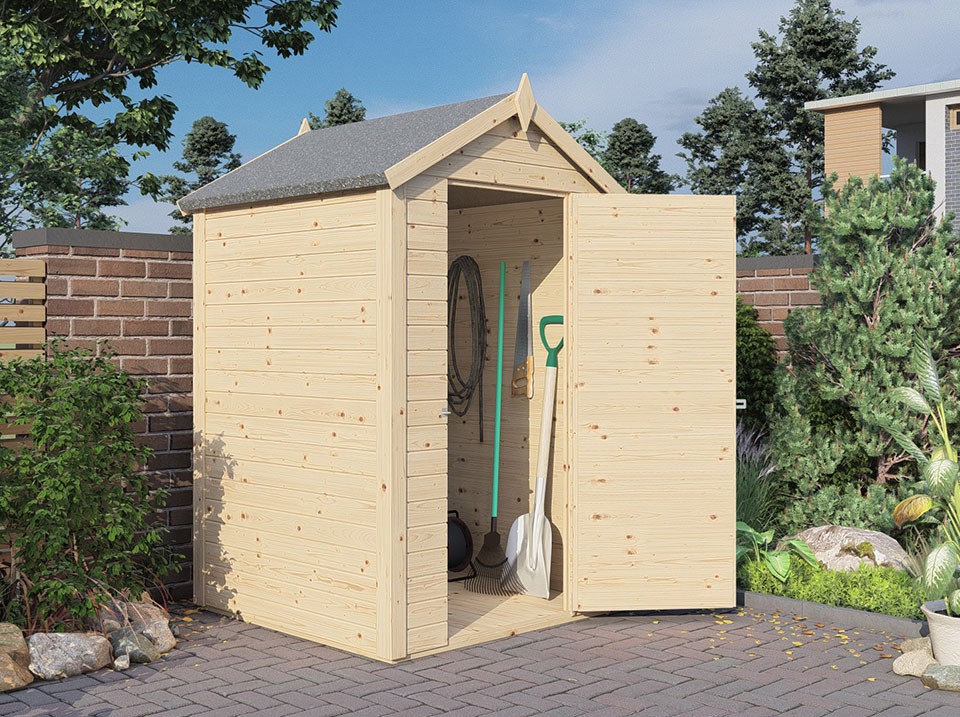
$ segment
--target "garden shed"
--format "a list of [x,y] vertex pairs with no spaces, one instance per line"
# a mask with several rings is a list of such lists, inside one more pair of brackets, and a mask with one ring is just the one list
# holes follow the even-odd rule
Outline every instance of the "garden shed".
[[[201,606],[370,657],[393,662],[615,610],[718,608],[735,604],[735,205],[732,196],[631,196],[536,102],[525,74],[517,92],[302,133],[181,200],[180,208],[194,217],[195,600]],[[512,356],[523,261],[530,261],[532,316],[564,315],[547,511],[554,532],[550,599],[466,593],[447,573],[447,510],[457,509],[479,543],[489,525],[499,261],[507,261],[506,356]],[[485,441],[479,441],[477,405],[463,419],[447,415],[448,324],[447,277],[449,264],[462,254],[474,257],[481,271],[490,334],[483,374]],[[539,438],[539,402],[508,395],[512,366],[505,366],[500,491],[501,533],[530,506]],[[456,337],[469,336],[470,317],[461,310]],[[535,364],[541,372],[546,352],[535,344]]]

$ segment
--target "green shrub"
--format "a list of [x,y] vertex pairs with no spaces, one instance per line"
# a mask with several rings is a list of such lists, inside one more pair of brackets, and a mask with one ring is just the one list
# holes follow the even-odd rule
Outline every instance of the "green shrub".
[[779,492],[779,486],[773,475],[774,465],[763,435],[757,430],[739,422],[737,426],[736,503],[736,518],[762,533],[772,527],[782,505],[782,498]]
[[13,546],[13,558],[3,564],[3,593],[0,600],[0,619],[16,623],[27,631],[82,628],[92,618],[98,604],[117,592],[126,591],[138,596],[154,577],[168,570],[170,556],[162,546],[163,530],[153,519],[166,494],[161,490],[153,491],[148,477],[136,470],[147,461],[149,450],[136,445],[133,424],[142,418],[140,397],[145,385],[117,368],[106,355],[93,356],[88,352],[64,349],[56,342],[50,346],[50,359],[15,360],[0,366],[0,393],[8,395],[3,421],[28,426],[31,441],[21,447],[0,446],[0,543]]
[[738,412],[738,419],[751,428],[762,429],[766,424],[766,413],[773,400],[776,388],[774,374],[777,363],[776,346],[773,338],[767,330],[760,326],[756,309],[752,306],[744,303],[737,296],[736,313],[736,378],[737,398],[746,399],[746,409]]
[[786,583],[780,582],[761,561],[750,561],[743,564],[738,572],[738,579],[744,589],[755,592],[775,595],[829,605],[853,608],[905,618],[923,619],[919,607],[924,600],[924,592],[908,574],[891,568],[862,565],[854,572],[828,570],[821,565],[816,567],[798,561]]
[[[948,375],[960,378],[960,360],[955,349],[960,343],[960,239],[947,220],[939,222],[934,213],[934,182],[911,163],[895,160],[889,182],[875,177],[866,182],[854,177],[836,192],[829,183],[823,188],[827,213],[818,226],[819,263],[810,279],[822,296],[822,305],[793,311],[785,324],[790,365],[779,373],[776,400],[770,412],[770,441],[784,490],[801,502],[794,510],[793,527],[842,522],[835,514],[797,524],[812,500],[817,508],[842,507],[852,498],[867,527],[884,528],[889,517],[885,497],[869,490],[871,486],[894,486],[917,479],[916,467],[882,426],[906,433],[911,424],[891,393],[910,374],[909,363],[913,335],[919,328],[929,337],[933,354]],[[955,426],[958,404],[951,399],[945,421]],[[876,506],[879,520],[871,522],[868,510]]]
[[792,497],[786,504],[777,521],[777,532],[786,535],[796,534],[812,526],[832,524],[878,531],[890,534],[897,532],[891,512],[898,502],[902,489],[895,486],[872,485],[862,489],[855,484],[841,485],[829,485],[813,489],[809,494]]

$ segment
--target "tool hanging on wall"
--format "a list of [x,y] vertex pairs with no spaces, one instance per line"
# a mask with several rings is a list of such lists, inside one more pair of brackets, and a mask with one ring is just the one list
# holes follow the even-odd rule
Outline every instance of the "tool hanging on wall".
[[[448,405],[456,416],[463,417],[469,410],[475,390],[479,396],[479,440],[483,443],[483,392],[482,377],[487,345],[486,340],[487,328],[481,276],[479,267],[472,257],[463,255],[454,260],[448,271],[448,342],[450,354],[448,370]],[[471,326],[471,362],[469,375],[464,379],[458,360],[456,336],[456,318],[460,294],[461,277],[464,282],[468,301]]]
[[524,396],[532,400],[534,385],[533,381],[534,373],[533,340],[532,331],[532,302],[530,286],[530,261],[524,261],[522,265],[521,290],[519,302],[513,374],[511,385],[511,396]]

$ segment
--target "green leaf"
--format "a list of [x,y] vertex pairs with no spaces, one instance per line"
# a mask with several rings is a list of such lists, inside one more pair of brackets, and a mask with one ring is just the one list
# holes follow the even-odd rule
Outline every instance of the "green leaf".
[[915,459],[922,468],[930,461],[927,457],[913,441],[913,440],[904,433],[892,427],[888,421],[880,421],[879,426],[888,433],[901,448]]
[[769,551],[764,554],[764,561],[773,576],[782,583],[786,581],[790,573],[791,559],[790,554],[785,551]]
[[746,547],[741,545],[736,545],[736,564],[740,564],[745,557],[751,553]]
[[926,394],[933,403],[938,404],[942,402],[939,378],[929,345],[927,341],[918,336],[915,339],[911,356],[911,366]]
[[957,569],[959,556],[956,547],[949,543],[945,543],[937,546],[929,553],[924,563],[921,581],[925,588],[931,593],[945,596],[954,578]]
[[927,401],[919,392],[912,388],[908,387],[898,387],[892,393],[894,399],[906,405],[916,411],[925,415],[931,415],[932,409]]
[[900,527],[909,522],[916,520],[921,517],[933,507],[934,501],[932,497],[924,494],[918,494],[905,499],[896,506],[893,511],[893,516],[896,526]]
[[924,476],[928,482],[931,493],[936,497],[945,498],[951,496],[958,477],[958,464],[954,461],[949,459],[933,460],[924,468]]
[[956,616],[960,615],[960,590],[952,590],[946,598],[945,600],[949,615]]
[[783,541],[790,551],[793,554],[800,558],[809,565],[816,567],[819,563],[814,552],[806,542],[801,539],[794,538]]

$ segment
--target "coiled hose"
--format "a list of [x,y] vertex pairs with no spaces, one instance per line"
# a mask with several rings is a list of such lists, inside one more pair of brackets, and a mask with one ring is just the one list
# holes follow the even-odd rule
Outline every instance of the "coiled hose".
[[[486,352],[486,339],[487,329],[480,268],[472,257],[461,255],[451,265],[448,272],[448,336],[450,351],[448,374],[448,404],[454,414],[461,417],[468,413],[475,390],[479,396],[479,440],[483,442],[483,398],[482,375]],[[471,359],[470,372],[465,380],[458,361],[456,335],[456,319],[462,278],[465,284],[471,324]]]

